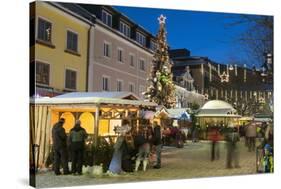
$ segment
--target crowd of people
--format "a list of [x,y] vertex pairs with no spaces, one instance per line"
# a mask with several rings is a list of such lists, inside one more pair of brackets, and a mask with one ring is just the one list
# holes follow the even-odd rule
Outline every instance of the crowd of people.
[[[273,127],[272,122],[257,122],[253,119],[247,124],[244,123],[240,126],[236,126],[232,125],[231,127],[225,126],[210,125],[207,130],[208,139],[211,141],[211,161],[219,159],[220,153],[218,141],[222,139],[226,142],[226,168],[239,168],[239,155],[240,151],[238,143],[239,143],[241,137],[244,137],[245,142],[245,146],[248,150],[249,153],[256,153],[262,157],[257,164],[262,166],[261,172],[273,172]],[[258,145],[255,143],[259,142]]]
[[[131,127],[128,120],[122,120],[122,124],[118,132],[117,138],[113,148],[114,149],[107,173],[110,174],[119,174],[123,172],[138,172],[141,166],[143,172],[147,170],[148,165],[154,161],[153,168],[157,169],[161,168],[161,157],[162,145],[169,145],[172,143],[176,144],[176,147],[183,147],[183,143],[187,140],[188,136],[192,138],[192,142],[198,142],[199,138],[200,129],[196,124],[193,128],[183,127],[178,128],[173,126],[161,128],[159,124],[154,120],[153,124],[148,123],[140,126],[137,130]],[[273,172],[273,127],[271,122],[258,125],[253,119],[248,125],[244,124],[240,126],[219,126],[215,124],[209,124],[206,134],[206,139],[210,140],[211,161],[219,160],[220,154],[220,149],[218,143],[222,139],[226,142],[226,168],[239,168],[239,145],[240,137],[245,137],[245,144],[249,152],[256,152],[257,148],[262,149],[262,158],[263,172]],[[74,126],[70,131],[68,137],[63,127],[65,121],[62,117],[54,126],[52,130],[54,158],[53,167],[55,175],[61,175],[60,168],[62,166],[64,175],[69,174],[82,175],[83,157],[85,149],[85,141],[87,137],[86,131],[81,126],[80,120],[76,121]],[[69,171],[68,162],[68,153],[71,157],[71,168]],[[256,145],[256,141],[260,141],[259,145]]]
[[[127,120],[123,120],[122,127],[119,132],[116,142],[114,146],[114,153],[107,172],[109,174],[119,174],[123,172],[130,172],[135,171],[136,173],[139,169],[140,165],[142,165],[142,170],[146,171],[148,165],[151,160],[154,153],[156,157],[154,168],[158,169],[161,168],[161,152],[162,148],[161,129],[160,125],[156,124],[158,123],[154,121],[152,127],[150,124],[143,126],[137,131],[132,131],[132,129],[129,125],[129,123]],[[128,152],[128,144],[133,151],[132,153]],[[125,156],[129,158],[121,158]]]
[[[155,164],[153,168],[157,169],[161,168],[162,133],[160,125],[155,121],[152,125],[148,124],[143,126],[137,131],[132,129],[128,120],[123,120],[121,127],[118,132],[118,136],[114,145],[114,149],[107,173],[110,174],[119,174],[123,172],[127,172],[138,171],[141,165],[143,171],[146,171],[148,165],[154,157]],[[55,175],[59,175],[63,174],[66,175],[70,174],[77,175],[82,175],[83,157],[85,150],[85,142],[87,138],[87,133],[81,126],[80,120],[76,121],[74,126],[70,131],[68,137],[63,127],[66,119],[62,118],[53,126],[52,131],[53,147],[54,157],[53,168]],[[69,159],[71,159],[71,168],[70,170],[68,165]],[[64,169],[62,174],[60,170],[61,166]],[[71,157],[69,158],[68,153]]]

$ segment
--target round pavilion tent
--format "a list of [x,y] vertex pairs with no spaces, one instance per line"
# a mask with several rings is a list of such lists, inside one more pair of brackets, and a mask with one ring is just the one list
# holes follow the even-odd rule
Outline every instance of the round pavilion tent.
[[224,101],[220,100],[213,100],[206,102],[198,112],[196,116],[198,118],[200,126],[203,127],[207,127],[210,125],[215,124],[219,125],[222,124],[230,126],[234,126],[238,124],[238,120],[241,116],[237,114],[237,111],[228,103]]

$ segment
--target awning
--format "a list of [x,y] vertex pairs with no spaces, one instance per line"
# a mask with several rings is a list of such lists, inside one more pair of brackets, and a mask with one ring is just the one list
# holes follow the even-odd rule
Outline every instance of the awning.
[[181,120],[190,120],[190,116],[186,111],[186,109],[182,108],[180,109],[167,109],[169,118]]
[[254,121],[257,122],[269,122],[273,120],[270,118],[254,118]]
[[250,121],[254,118],[252,117],[242,117],[238,120],[241,121]]

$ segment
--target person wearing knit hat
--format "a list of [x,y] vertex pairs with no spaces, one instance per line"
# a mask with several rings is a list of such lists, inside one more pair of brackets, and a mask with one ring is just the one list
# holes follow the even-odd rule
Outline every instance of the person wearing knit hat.
[[81,127],[81,122],[80,120],[76,120],[74,127],[70,130],[69,140],[71,152],[72,161],[71,170],[72,174],[76,175],[77,173],[80,175],[82,174],[82,170],[83,160],[84,149],[85,141],[87,137],[87,134],[84,128]]

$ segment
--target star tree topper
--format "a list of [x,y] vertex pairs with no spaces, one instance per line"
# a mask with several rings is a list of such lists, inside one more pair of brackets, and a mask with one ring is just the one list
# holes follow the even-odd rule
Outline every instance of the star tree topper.
[[162,13],[159,18],[158,16],[159,25],[160,24],[165,24],[166,17],[165,16],[164,17]]

